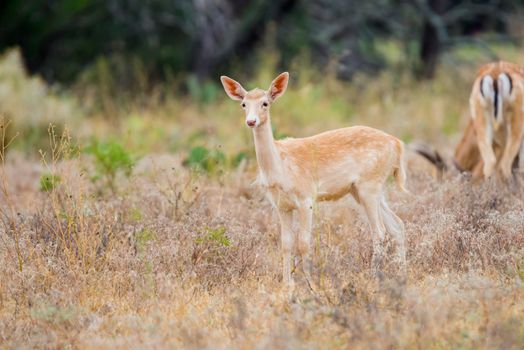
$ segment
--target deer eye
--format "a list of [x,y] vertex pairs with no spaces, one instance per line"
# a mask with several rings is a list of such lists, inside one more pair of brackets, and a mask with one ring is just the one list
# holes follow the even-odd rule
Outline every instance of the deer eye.
[[245,105],[247,104],[243,103],[241,104],[242,108],[245,108],[247,106]]
[[268,103],[267,102],[263,102],[262,105],[263,107],[267,107],[268,105]]

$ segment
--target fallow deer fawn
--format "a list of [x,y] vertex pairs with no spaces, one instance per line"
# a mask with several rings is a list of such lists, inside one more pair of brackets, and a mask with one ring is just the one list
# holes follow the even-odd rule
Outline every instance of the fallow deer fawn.
[[259,182],[267,191],[268,197],[273,206],[277,209],[281,228],[281,239],[283,255],[283,279],[286,285],[291,286],[293,282],[291,275],[291,254],[295,246],[302,259],[304,273],[309,284],[311,280],[309,255],[311,239],[313,204],[318,201],[335,200],[350,193],[364,208],[372,231],[373,249],[373,265],[377,273],[381,262],[383,251],[382,246],[386,231],[393,236],[397,244],[398,259],[405,269],[405,248],[404,225],[400,218],[389,208],[384,195],[384,187],[389,176],[393,175],[399,188],[404,191],[406,176],[403,160],[404,145],[400,140],[381,131],[363,126],[351,127],[329,131],[308,138],[288,139],[275,141],[272,132],[269,110],[272,103],[285,93],[288,83],[289,76],[286,71],[274,79],[267,91],[257,88],[247,92],[237,81],[225,76],[220,77],[227,95],[232,99],[240,102],[246,117],[245,122],[253,131],[257,162],[259,166]]
[[[492,175],[495,170],[505,179],[511,178],[512,169],[518,167],[520,171],[524,170],[524,143],[523,139],[524,129],[524,69],[517,65],[502,61],[483,65],[478,72],[472,90],[470,98],[470,107],[471,117],[460,141],[455,149],[452,166],[462,172],[471,172],[474,179],[486,178]],[[413,149],[435,164],[440,171],[446,170],[449,166],[437,151],[432,150],[425,145],[416,144]]]

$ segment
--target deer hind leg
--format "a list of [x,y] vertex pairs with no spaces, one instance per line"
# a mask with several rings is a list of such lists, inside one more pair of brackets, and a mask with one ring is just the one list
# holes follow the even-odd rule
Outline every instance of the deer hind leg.
[[382,196],[380,204],[382,220],[383,220],[387,232],[392,235],[397,245],[397,257],[403,273],[405,273],[406,265],[405,231],[404,226],[402,221],[390,208],[386,201],[385,197]]
[[520,150],[519,153],[518,170],[520,173],[524,173],[524,138],[521,142]]
[[502,157],[499,164],[499,169],[504,179],[509,180],[512,175],[512,168],[513,162],[520,150],[524,132],[523,124],[522,121],[517,122],[512,124],[508,120],[506,144],[503,151]]
[[372,263],[374,272],[377,277],[381,275],[384,257],[384,250],[383,246],[385,235],[385,227],[380,214],[380,206],[381,186],[370,185],[372,186],[359,186],[359,194],[361,202],[365,210],[372,233],[373,247],[373,254]]
[[491,117],[484,112],[482,108],[472,108],[473,123],[476,133],[477,143],[481,157],[483,161],[483,174],[485,178],[490,177],[495,169],[496,163],[496,158],[493,149],[493,128],[489,120]]
[[311,289],[313,289],[313,282],[311,276],[312,263],[310,255],[311,241],[312,220],[313,208],[313,200],[307,200],[302,203],[297,212],[299,225],[297,248],[302,260],[302,268],[306,279]]
[[292,288],[293,286],[293,281],[291,275],[291,256],[293,248],[294,243],[293,230],[292,232],[293,224],[293,211],[283,211],[279,210],[279,216],[281,228],[282,259],[283,277],[283,281],[286,286]]

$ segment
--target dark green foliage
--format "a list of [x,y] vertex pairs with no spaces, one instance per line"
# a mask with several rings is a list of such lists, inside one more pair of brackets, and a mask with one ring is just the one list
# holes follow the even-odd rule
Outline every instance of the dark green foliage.
[[213,98],[213,86],[206,84],[196,85],[194,79],[199,81],[214,80],[220,72],[230,70],[233,63],[241,62],[246,72],[255,65],[253,51],[262,44],[268,31],[272,33],[275,47],[281,58],[280,64],[287,67],[293,58],[305,50],[310,51],[315,62],[324,68],[331,58],[336,58],[339,77],[350,78],[355,72],[379,70],[386,62],[376,43],[382,39],[393,39],[401,42],[406,49],[406,62],[416,68],[427,63],[431,72],[438,56],[443,50],[466,40],[478,41],[478,32],[496,32],[508,35],[508,14],[517,13],[522,4],[521,0],[480,0],[472,1],[450,0],[401,1],[395,0],[371,0],[367,1],[347,0],[260,0],[246,1],[228,0],[210,1],[182,0],[176,1],[80,0],[26,1],[9,0],[0,2],[0,49],[20,45],[30,70],[42,72],[46,79],[73,82],[87,68],[96,71],[100,58],[105,59],[115,78],[112,83],[121,89],[144,89],[143,83],[182,75],[180,80],[194,97],[206,101]]
[[[235,56],[239,47],[248,48],[262,36],[267,22],[279,17],[293,1],[285,0],[264,1],[260,0],[238,4],[231,0],[219,1],[195,1],[191,0],[171,1],[156,0],[148,1],[115,0],[111,1],[87,0],[20,1],[10,0],[0,4],[0,49],[17,45],[21,47],[29,67],[42,73],[48,80],[73,81],[85,67],[94,64],[98,58],[104,56],[109,58],[111,69],[115,71],[131,71],[133,63],[128,57],[143,63],[147,74],[155,78],[163,78],[168,71],[175,73],[191,71],[200,79],[207,77],[218,67]],[[128,87],[129,75],[122,74],[118,76],[120,86]]]

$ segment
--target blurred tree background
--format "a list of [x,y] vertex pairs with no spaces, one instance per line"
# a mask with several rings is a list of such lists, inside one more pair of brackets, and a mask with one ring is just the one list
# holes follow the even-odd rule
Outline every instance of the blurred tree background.
[[385,68],[387,62],[376,44],[384,40],[394,40],[401,44],[404,66],[421,79],[432,78],[441,54],[455,45],[467,43],[487,48],[488,41],[517,41],[521,39],[512,33],[510,19],[523,14],[524,3],[520,0],[367,0],[254,0],[250,1],[228,0],[67,0],[29,1],[7,0],[0,3],[0,49],[19,46],[30,71],[39,73],[49,82],[73,83],[83,76],[89,76],[89,66],[112,71],[117,87],[145,89],[149,83],[187,75],[201,81],[225,71],[235,63],[247,68],[256,64],[253,51],[263,43],[269,25],[274,27],[275,46],[280,54],[280,67],[286,67],[295,56],[307,50],[313,63],[322,70],[334,61],[339,79],[351,79],[355,73],[363,71],[373,73]]

